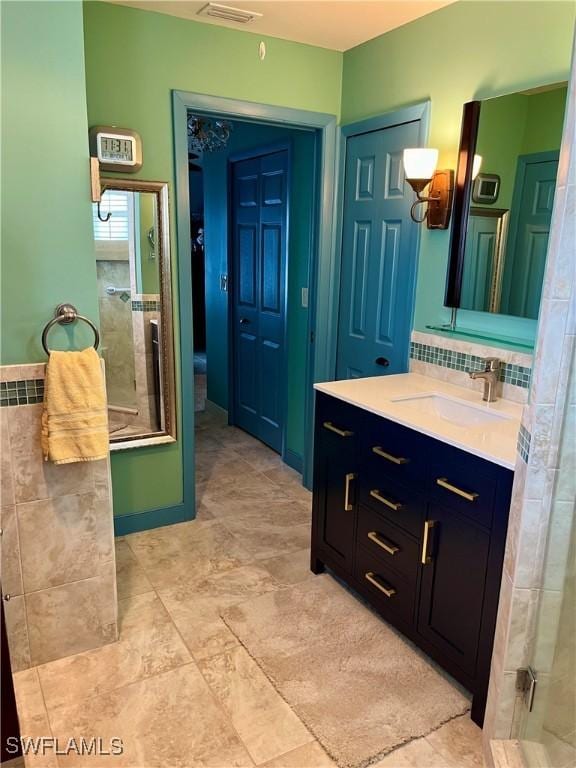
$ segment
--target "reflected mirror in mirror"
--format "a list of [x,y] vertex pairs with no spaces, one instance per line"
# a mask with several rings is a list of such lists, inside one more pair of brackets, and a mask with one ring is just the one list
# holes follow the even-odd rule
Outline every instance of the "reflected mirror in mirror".
[[460,308],[536,319],[538,316],[552,212],[567,90],[566,84],[533,90],[481,101],[474,158],[480,169],[470,185],[470,203],[465,211],[466,227],[460,301]]
[[174,435],[174,382],[170,296],[169,249],[167,213],[167,184],[116,180],[102,180],[103,191],[99,217],[97,204],[93,205],[93,215],[101,337],[101,353],[105,363],[110,439],[114,443],[150,437]]

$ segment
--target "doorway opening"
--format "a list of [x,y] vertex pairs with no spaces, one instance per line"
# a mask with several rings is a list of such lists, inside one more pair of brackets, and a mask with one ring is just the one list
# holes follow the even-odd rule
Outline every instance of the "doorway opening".
[[306,440],[306,394],[310,340],[308,299],[316,238],[317,130],[287,125],[283,126],[252,120],[231,119],[225,115],[208,115],[187,110],[190,223],[190,249],[194,338],[195,414],[216,413],[229,424],[247,432],[277,453],[287,464],[302,474]]

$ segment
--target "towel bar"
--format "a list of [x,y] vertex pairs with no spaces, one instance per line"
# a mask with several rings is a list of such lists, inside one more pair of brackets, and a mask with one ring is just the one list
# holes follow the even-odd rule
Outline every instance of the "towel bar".
[[47,337],[50,330],[56,323],[63,325],[69,324],[77,320],[81,320],[85,322],[90,326],[94,333],[94,349],[98,349],[100,338],[99,331],[91,320],[84,316],[79,314],[75,306],[67,303],[57,305],[54,316],[45,326],[42,335],[42,345],[45,352],[49,357],[50,351],[47,345]]

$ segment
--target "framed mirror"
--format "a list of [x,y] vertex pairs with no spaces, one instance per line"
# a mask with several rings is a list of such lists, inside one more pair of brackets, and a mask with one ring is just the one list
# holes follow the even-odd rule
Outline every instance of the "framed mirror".
[[100,206],[93,204],[93,218],[100,320],[101,350],[105,365],[111,450],[175,441],[175,381],[172,318],[170,250],[167,183],[105,178],[101,180],[102,198]]
[[465,104],[464,108],[456,184],[445,306],[533,319],[538,317],[554,197],[567,91],[566,82]]

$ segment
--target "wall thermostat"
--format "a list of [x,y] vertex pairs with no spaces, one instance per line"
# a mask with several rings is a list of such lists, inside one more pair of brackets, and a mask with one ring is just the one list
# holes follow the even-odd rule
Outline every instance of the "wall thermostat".
[[472,192],[472,198],[473,202],[483,204],[492,204],[496,202],[498,197],[500,186],[500,176],[496,174],[478,174],[474,182]]
[[142,167],[142,142],[139,134],[135,131],[114,126],[95,126],[90,129],[89,136],[91,157],[97,157],[101,170],[134,173]]

